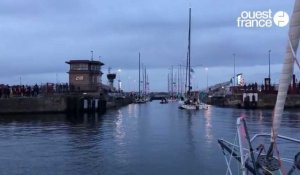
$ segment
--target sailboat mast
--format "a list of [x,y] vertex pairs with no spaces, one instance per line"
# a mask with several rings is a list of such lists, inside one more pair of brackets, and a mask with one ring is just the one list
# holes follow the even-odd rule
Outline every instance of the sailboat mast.
[[141,67],[142,71],[142,97],[144,94],[144,67],[143,63]]
[[170,79],[169,81],[170,77],[169,78],[170,74],[168,72],[168,95],[170,92]]
[[139,84],[138,82],[139,86],[139,99],[141,97],[140,84],[141,83],[140,78],[140,51],[139,53]]
[[190,68],[191,64],[190,60],[191,54],[191,8],[189,8],[189,25],[188,40],[188,94],[190,93],[191,87],[191,66]]
[[178,70],[176,71],[178,71],[177,74],[177,96],[179,94],[180,90],[180,68],[181,68],[179,64]]
[[148,94],[147,93],[147,90],[146,85],[147,87],[146,82],[147,84],[146,73],[146,65],[144,68],[144,95]]
[[149,84],[149,78],[147,72],[146,75],[146,92],[149,93],[150,92],[149,89],[150,91]]
[[187,93],[187,89],[188,79],[188,51],[187,53],[186,65],[185,76],[185,93]]
[[174,84],[173,83],[174,79],[173,74],[173,66],[171,66],[171,97],[173,97],[174,89],[173,90],[174,86],[173,87]]
[[179,66],[179,75],[180,73],[179,80],[179,90],[181,96],[182,94],[182,81],[183,75],[182,74],[181,63]]

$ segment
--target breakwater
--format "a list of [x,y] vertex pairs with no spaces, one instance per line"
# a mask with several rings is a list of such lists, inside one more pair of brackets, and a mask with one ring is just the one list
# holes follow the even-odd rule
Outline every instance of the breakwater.
[[[247,104],[245,101],[245,97],[244,99],[243,94],[236,94],[232,95],[223,97],[212,97],[208,99],[207,103],[213,105],[225,107],[247,108]],[[254,103],[255,104],[254,108],[263,108],[261,109],[268,108],[274,108],[276,102],[277,94],[266,94],[258,93]],[[286,99],[285,108],[299,108],[300,106],[300,95],[296,94],[289,94]],[[251,100],[250,103],[252,102]]]
[[67,100],[68,99],[63,96],[46,96],[42,97],[22,97],[10,98],[0,99],[0,113],[30,113],[49,112],[63,112],[67,111]]
[[119,99],[112,98],[108,100],[103,97],[95,95],[52,95],[50,96],[28,97],[24,97],[4,98],[0,99],[0,113],[5,114],[30,113],[71,113],[94,112],[98,112],[103,113],[108,109],[121,106],[126,105],[132,102],[131,98],[117,98]]

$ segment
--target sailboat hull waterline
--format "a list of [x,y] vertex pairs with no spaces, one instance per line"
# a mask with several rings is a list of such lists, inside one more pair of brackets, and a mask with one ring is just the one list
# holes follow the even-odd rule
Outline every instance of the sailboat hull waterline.
[[184,101],[180,101],[179,103],[179,107],[178,107],[179,109],[194,110],[204,109],[208,109],[208,105],[202,103],[198,104],[184,104]]
[[199,105],[189,105],[183,104],[179,106],[179,109],[183,109],[192,110],[199,110]]
[[[279,82],[279,86],[272,124],[271,134],[256,134],[251,138],[248,132],[245,117],[241,117],[237,119],[237,132],[234,143],[229,142],[223,139],[219,139],[218,142],[223,152],[227,168],[226,174],[233,175],[231,160],[233,159],[237,160],[241,174],[246,175],[252,174],[255,175],[280,175],[284,174],[283,171],[288,175],[293,175],[300,174],[300,152],[298,152],[300,147],[300,140],[290,137],[278,135],[278,133],[280,126],[288,89],[291,83],[293,72],[294,64],[298,47],[300,35],[300,0],[295,0],[295,4],[290,23],[288,38],[288,42],[282,70]],[[289,144],[293,144],[289,150],[290,153],[294,147],[295,149],[293,153],[295,154],[294,158],[290,156],[289,157],[287,152],[280,155],[277,145],[287,145]],[[262,138],[266,138],[265,142],[270,139],[270,143],[262,144]],[[264,145],[269,145],[269,149],[265,153]],[[254,144],[257,140],[257,145]]]

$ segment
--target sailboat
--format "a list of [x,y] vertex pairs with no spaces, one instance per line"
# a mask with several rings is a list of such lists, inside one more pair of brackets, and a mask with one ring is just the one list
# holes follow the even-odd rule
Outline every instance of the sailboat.
[[189,23],[188,40],[188,44],[187,61],[187,66],[186,64],[187,71],[186,69],[187,76],[186,78],[187,82],[185,83],[189,84],[187,86],[186,99],[185,99],[182,97],[179,102],[179,109],[196,110],[203,109],[207,109],[207,105],[206,105],[202,103],[200,105],[199,97],[199,93],[194,92],[193,94],[191,91],[192,88],[191,83],[191,43],[191,8],[189,8]]
[[150,100],[149,96],[148,95],[149,86],[148,77],[146,66],[144,66],[143,69],[143,81],[142,79],[143,85],[143,99],[145,102],[149,102]]
[[141,72],[141,68],[140,57],[140,51],[139,54],[139,82],[138,80],[139,90],[137,99],[135,99],[135,103],[145,103],[146,101],[141,93],[141,74],[140,76]]
[[[288,89],[292,78],[294,63],[296,59],[296,52],[298,48],[300,33],[300,0],[295,0],[295,4],[290,23],[288,37],[288,42],[281,75],[280,76],[279,86],[276,103],[272,120],[272,125],[271,134],[266,133],[256,134],[251,138],[247,129],[245,117],[241,117],[237,119],[237,135],[234,143],[232,143],[223,139],[219,139],[218,142],[224,154],[227,167],[227,174],[233,175],[232,164],[232,160],[237,160],[240,170],[243,175],[253,174],[254,175],[281,175],[284,171],[289,175],[300,174],[300,152],[294,152],[292,153],[295,157],[288,156],[292,150],[288,152],[280,154],[277,146],[278,142],[284,145],[291,144],[295,145],[296,151],[299,151],[300,147],[300,140],[295,138],[279,135],[278,132],[280,126]],[[264,145],[261,141],[267,141],[270,140],[270,141],[268,150],[264,153]],[[256,142],[260,144],[259,145],[256,150],[254,146]]]

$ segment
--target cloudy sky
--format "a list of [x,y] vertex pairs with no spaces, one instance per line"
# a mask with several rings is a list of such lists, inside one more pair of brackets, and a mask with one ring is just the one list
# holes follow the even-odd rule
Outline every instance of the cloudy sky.
[[[18,84],[20,81],[25,84],[52,82],[66,82],[68,67],[64,62],[71,59],[91,59],[91,49],[94,53],[94,59],[99,59],[105,63],[102,72],[106,73],[109,66],[115,71],[121,69],[119,76],[123,83],[123,87],[128,90],[134,90],[137,86],[138,52],[141,52],[142,63],[147,66],[151,91],[167,90],[167,75],[172,65],[176,66],[185,63],[187,49],[188,21],[188,8],[192,7],[192,30],[191,65],[197,67],[193,77],[193,86],[200,89],[206,87],[206,79],[211,84],[227,81],[233,76],[233,53],[236,53],[236,72],[244,74],[246,82],[262,82],[262,79],[268,75],[268,50],[271,50],[271,64],[272,77],[275,84],[278,79],[285,50],[288,27],[254,28],[238,28],[236,21],[242,11],[270,10],[274,13],[281,10],[291,14],[294,0],[173,0],[0,0],[0,83]],[[103,81],[105,84],[107,78],[103,77]],[[209,71],[204,71],[206,66]]]

